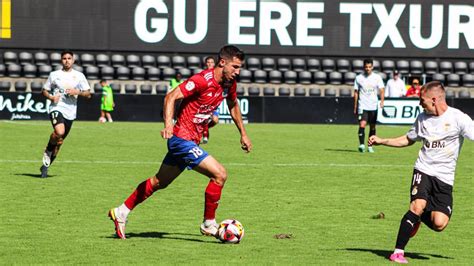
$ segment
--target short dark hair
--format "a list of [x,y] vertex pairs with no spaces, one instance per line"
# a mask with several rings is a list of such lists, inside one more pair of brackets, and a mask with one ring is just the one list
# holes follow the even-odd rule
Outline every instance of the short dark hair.
[[206,62],[210,59],[213,59],[211,60],[215,61],[215,58],[212,56],[207,56],[206,58],[205,56],[204,62]]
[[226,59],[228,60],[234,58],[232,57],[237,57],[238,59],[242,61],[245,59],[245,55],[244,52],[235,46],[231,45],[226,45],[220,49],[218,57],[218,61],[220,61],[222,59]]
[[72,51],[68,50],[65,50],[61,52],[61,59],[65,54],[69,54],[73,57],[74,57],[74,53]]
[[102,79],[98,82],[101,83],[105,83],[108,82],[104,79]]
[[363,63],[364,67],[366,64],[370,64],[373,65],[373,60],[368,58],[366,59],[364,59]]

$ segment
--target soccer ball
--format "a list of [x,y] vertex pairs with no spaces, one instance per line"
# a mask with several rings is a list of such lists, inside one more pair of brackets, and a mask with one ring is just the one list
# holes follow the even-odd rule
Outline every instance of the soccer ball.
[[234,219],[226,219],[220,223],[218,230],[218,238],[224,243],[235,244],[240,243],[240,242],[244,236],[244,229],[241,223],[238,221]]

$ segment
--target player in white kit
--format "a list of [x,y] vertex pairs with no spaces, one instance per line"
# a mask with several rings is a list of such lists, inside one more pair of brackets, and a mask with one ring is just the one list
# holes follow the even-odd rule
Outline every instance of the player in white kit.
[[54,130],[50,137],[49,141],[43,155],[43,164],[40,169],[42,178],[47,178],[48,169],[56,157],[63,142],[70,130],[73,122],[76,118],[77,108],[77,100],[78,96],[91,98],[90,87],[84,75],[80,72],[73,69],[74,59],[74,54],[70,51],[65,51],[61,53],[62,69],[51,72],[43,88],[42,94],[51,101],[49,112],[49,116]]
[[474,141],[474,123],[470,117],[461,111],[448,106],[445,100],[445,90],[441,82],[433,81],[424,85],[421,90],[420,104],[424,110],[417,118],[412,127],[407,134],[396,138],[383,139],[374,135],[369,138],[369,144],[397,147],[403,147],[411,145],[418,141],[422,141],[422,146],[415,164],[411,186],[411,201],[409,210],[402,218],[398,234],[394,253],[390,256],[390,260],[399,263],[408,263],[404,256],[404,249],[410,238],[415,235],[420,225],[420,220],[433,230],[439,232],[446,228],[453,210],[453,202],[452,193],[457,159],[463,143],[464,137]]

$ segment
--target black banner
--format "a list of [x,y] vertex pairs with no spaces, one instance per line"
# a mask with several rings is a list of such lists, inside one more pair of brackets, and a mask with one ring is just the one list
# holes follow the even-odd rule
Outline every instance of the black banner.
[[471,1],[414,0],[385,1],[375,0],[364,2],[352,0],[340,1],[318,0],[284,0],[280,1],[262,0],[112,0],[77,0],[3,0],[2,5],[2,27],[0,37],[0,48],[40,49],[62,49],[103,51],[189,53],[215,54],[223,44],[235,44],[251,54],[330,56],[428,57],[473,58],[474,40],[474,6]]

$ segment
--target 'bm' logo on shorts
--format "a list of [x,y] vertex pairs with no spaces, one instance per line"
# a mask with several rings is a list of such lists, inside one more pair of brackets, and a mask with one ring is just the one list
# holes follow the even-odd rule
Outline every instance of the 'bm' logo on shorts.
[[5,39],[10,39],[11,37],[11,0],[2,0],[1,3],[1,18],[0,22],[1,22],[0,34],[0,38]]
[[425,147],[428,148],[433,148],[431,149],[440,148],[444,148],[445,146],[445,142],[443,141],[436,141],[432,142],[426,141],[425,143]]

